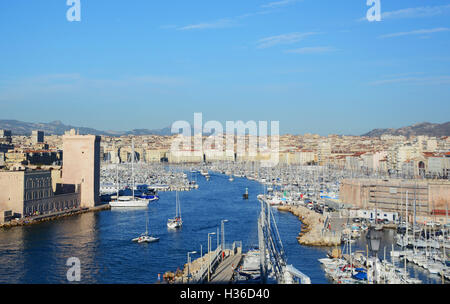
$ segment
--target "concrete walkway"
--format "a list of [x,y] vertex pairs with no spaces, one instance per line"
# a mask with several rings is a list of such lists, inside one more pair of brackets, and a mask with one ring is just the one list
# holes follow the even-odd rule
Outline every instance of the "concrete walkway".
[[213,274],[211,278],[211,284],[228,284],[231,282],[234,270],[237,268],[242,258],[242,254],[240,252],[239,254],[226,258],[218,267]]

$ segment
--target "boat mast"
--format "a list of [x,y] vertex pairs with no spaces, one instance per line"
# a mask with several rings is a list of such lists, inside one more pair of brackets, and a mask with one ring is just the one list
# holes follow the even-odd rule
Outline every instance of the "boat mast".
[[135,197],[135,189],[134,191],[135,186],[134,171],[134,159],[135,155],[134,150],[134,137],[132,140],[132,157],[131,161],[132,169],[132,199],[136,198]]
[[178,191],[176,191],[176,217],[174,218],[178,218]]
[[181,218],[181,206],[179,200],[179,196],[178,199],[178,213],[180,220]]
[[117,196],[117,202],[119,199],[119,181],[118,168],[119,164],[117,164],[116,167],[116,180]]
[[409,239],[408,236],[408,231],[409,233],[408,228],[409,221],[408,214],[408,197],[409,191],[406,191],[406,215],[405,213],[406,219],[406,237],[407,241]]

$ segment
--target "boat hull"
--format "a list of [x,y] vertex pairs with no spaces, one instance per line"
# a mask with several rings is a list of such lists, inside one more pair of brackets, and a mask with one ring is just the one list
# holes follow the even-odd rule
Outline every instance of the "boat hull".
[[133,201],[117,201],[111,202],[109,203],[112,208],[120,208],[139,207],[147,207],[149,203],[149,201],[147,200],[135,200]]

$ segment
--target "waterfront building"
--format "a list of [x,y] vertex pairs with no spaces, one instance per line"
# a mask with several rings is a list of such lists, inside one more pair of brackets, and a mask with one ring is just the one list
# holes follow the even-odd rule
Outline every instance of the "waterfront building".
[[170,150],[168,154],[168,162],[171,163],[200,163],[204,161],[204,154],[199,150],[193,150],[188,149],[184,150]]
[[21,218],[36,215],[50,214],[56,212],[79,208],[81,199],[79,186],[75,185],[62,185],[60,177],[61,173],[60,170],[27,170],[18,171],[0,171],[0,224],[15,218]]
[[64,184],[68,184],[81,185],[81,206],[90,208],[100,204],[100,195],[99,191],[100,187],[100,147],[101,137],[93,135],[77,135],[74,130],[72,130],[63,136],[63,166],[62,177]]
[[167,158],[167,150],[159,149],[151,150],[153,149],[148,149],[146,150],[145,151],[145,161],[148,163],[160,163],[162,160]]
[[[397,212],[401,214],[405,212],[407,192],[408,194],[408,208],[410,211],[415,210],[417,217],[423,220],[433,218],[435,214],[442,214],[442,210],[446,210],[450,202],[450,182],[439,180],[406,180],[394,179],[390,180],[368,179],[348,179],[342,181],[340,189],[340,199],[343,203],[364,209],[372,209],[379,208],[387,212]],[[438,219],[444,221],[445,217]]]

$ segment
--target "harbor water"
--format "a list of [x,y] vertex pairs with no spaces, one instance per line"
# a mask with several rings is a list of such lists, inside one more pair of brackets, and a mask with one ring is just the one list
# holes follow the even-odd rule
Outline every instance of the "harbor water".
[[[260,210],[260,204],[256,197],[264,191],[260,183],[242,178],[237,178],[231,183],[228,175],[212,174],[209,182],[198,173],[196,179],[200,187],[196,190],[179,193],[184,228],[178,231],[169,231],[166,225],[167,219],[175,217],[175,192],[160,193],[160,200],[143,209],[112,210],[95,213],[88,213],[31,226],[17,227],[7,230],[0,230],[0,284],[9,284],[22,283],[28,284],[69,283],[66,276],[70,266],[66,266],[67,260],[72,257],[79,258],[81,265],[81,284],[151,284],[158,282],[158,275],[162,276],[166,271],[175,271],[186,264],[188,252],[197,251],[198,255],[191,255],[192,259],[198,258],[202,247],[203,255],[207,252],[208,233],[217,232],[222,220],[229,220],[225,225],[226,244],[242,240],[244,252],[258,245],[257,221]],[[329,248],[317,248],[300,246],[296,240],[301,228],[301,223],[296,217],[289,213],[275,211],[275,216],[289,263],[310,277],[313,284],[327,284],[331,282],[327,279],[318,259],[325,257]],[[149,232],[160,238],[158,243],[140,245],[130,241],[145,231],[147,214],[149,219]],[[420,269],[408,268],[426,283],[437,283],[438,279],[428,279]],[[217,238],[212,236],[212,250],[217,247]],[[243,200],[243,194],[248,187],[249,200]],[[365,248],[364,239],[356,247]]]

